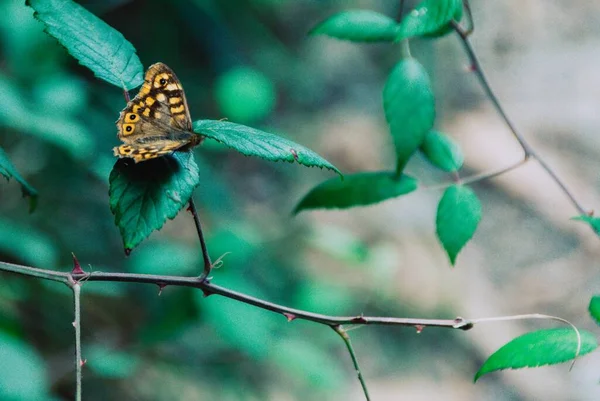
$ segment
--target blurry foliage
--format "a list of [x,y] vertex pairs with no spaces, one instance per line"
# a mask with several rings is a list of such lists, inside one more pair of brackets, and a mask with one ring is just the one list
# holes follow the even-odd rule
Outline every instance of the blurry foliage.
[[[67,271],[73,251],[87,271],[122,271],[170,274],[195,274],[202,262],[192,221],[185,212],[126,257],[108,205],[108,176],[114,160],[110,149],[117,144],[115,121],[124,104],[122,91],[95,78],[90,71],[80,65],[53,39],[43,33],[43,27],[21,0],[0,1],[0,42],[3,62],[0,69],[0,145],[25,179],[39,191],[38,209],[29,215],[16,182],[0,183],[0,260]],[[283,391],[302,399],[309,393],[320,399],[356,381],[341,344],[329,329],[303,323],[287,323],[283,317],[220,298],[204,298],[200,292],[184,288],[165,288],[158,297],[158,287],[96,283],[83,287],[83,351],[88,363],[84,377],[85,399],[169,399],[176,391],[183,400],[199,393],[214,399],[264,399]],[[161,60],[174,69],[184,86],[193,118],[228,119],[278,133],[317,150],[319,131],[308,132],[302,123],[328,104],[335,88],[328,74],[302,57],[310,25],[335,7],[312,2],[228,0],[178,1],[87,1],[79,3],[114,27],[135,46],[144,67]],[[195,193],[213,259],[227,252],[223,267],[213,272],[214,282],[277,302],[324,312],[355,313],[366,305],[338,280],[318,278],[305,268],[304,253],[317,252],[324,258],[366,267],[365,251],[344,240],[335,245],[310,240],[312,234],[289,215],[295,201],[289,192],[301,182],[315,182],[331,176],[326,172],[251,159],[214,145],[196,150],[200,181]],[[41,283],[2,273],[0,327],[0,353],[5,369],[0,383],[1,399],[49,399],[49,391],[58,399],[70,399],[73,389],[71,302],[69,291],[54,283]]]

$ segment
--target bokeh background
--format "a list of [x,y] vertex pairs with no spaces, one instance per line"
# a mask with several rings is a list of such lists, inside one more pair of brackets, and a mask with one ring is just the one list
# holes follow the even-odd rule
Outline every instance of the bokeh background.
[[[202,179],[195,193],[213,259],[229,252],[212,277],[217,284],[278,303],[327,314],[361,314],[430,318],[481,317],[540,312],[567,318],[580,327],[597,331],[586,310],[590,297],[598,292],[599,243],[590,229],[569,220],[577,212],[536,163],[474,186],[483,203],[484,217],[475,236],[452,269],[435,236],[435,209],[442,191],[424,188],[400,199],[346,211],[289,213],[304,193],[332,174],[324,171],[246,157],[209,142],[196,151]],[[184,85],[193,119],[224,118],[283,135],[319,152],[346,173],[394,168],[393,148],[383,114],[381,93],[387,74],[401,54],[395,45],[359,45],[306,34],[314,25],[335,12],[353,8],[371,9],[396,17],[398,1],[338,0],[192,0],[164,1],[92,0],[79,2],[121,32],[134,44],[145,67],[160,60],[173,68]],[[0,184],[0,260],[68,271],[73,251],[87,270],[197,275],[202,262],[192,219],[183,212],[126,257],[108,205],[108,175],[114,162],[111,150],[117,143],[115,121],[124,104],[122,91],[94,78],[46,34],[22,0],[0,1],[0,143],[22,174],[40,193],[38,209],[31,215],[15,181]],[[343,342],[328,328],[303,321],[288,323],[281,316],[187,288],[158,289],[150,285],[94,283],[83,284],[84,399],[89,400],[359,400],[364,399]],[[517,125],[586,206],[599,207],[600,92],[600,4],[593,0],[472,2],[476,28],[472,41],[496,92]],[[529,330],[556,326],[546,321],[518,321],[482,325],[467,333],[427,328],[420,334],[408,328],[368,327],[350,332],[374,400],[600,400],[600,358],[597,352],[580,359],[570,373],[567,365],[491,374],[473,385],[472,378],[482,362],[503,343]],[[0,400],[71,400],[74,386],[72,304],[70,291],[60,285],[1,273],[0,278]],[[467,158],[463,176],[511,165],[523,154],[481,91],[457,38],[451,35],[436,41],[413,40],[412,52],[432,75],[437,99],[437,127],[459,141]],[[417,155],[406,170],[428,187],[450,181]]]

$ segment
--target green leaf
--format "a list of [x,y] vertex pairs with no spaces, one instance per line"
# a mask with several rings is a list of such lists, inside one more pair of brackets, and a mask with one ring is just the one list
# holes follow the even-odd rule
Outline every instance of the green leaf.
[[394,173],[388,172],[369,172],[349,175],[342,181],[336,178],[325,181],[312,189],[297,205],[293,213],[297,213],[303,210],[323,208],[329,209],[334,208],[343,209],[358,206],[369,205],[410,193],[417,188],[417,180],[404,174],[400,179],[396,179]]
[[427,159],[431,163],[438,168],[447,172],[456,172],[462,167],[464,159],[462,152],[458,144],[445,134],[437,131],[430,131],[426,134],[420,149],[423,154]]
[[239,124],[229,122],[213,120],[199,120],[193,123],[193,130],[197,133],[222,143],[227,146],[234,149],[247,156],[255,156],[271,161],[286,161],[292,163],[295,161],[305,166],[312,167],[326,168],[341,175],[338,169],[326,160],[311,150],[282,137]]
[[426,134],[432,129],[435,118],[435,101],[428,75],[419,62],[412,58],[407,58],[399,61],[390,74],[384,88],[383,95],[385,115],[394,141],[397,157],[397,170],[401,172],[409,159],[422,143]]
[[199,184],[198,168],[191,152],[174,152],[176,153],[134,164],[133,160],[127,158],[117,160],[110,175],[109,180],[110,184],[109,193],[111,211],[115,216],[115,224],[119,227],[126,250],[131,250],[147,237],[153,230],[159,230],[168,219],[173,219],[189,200],[194,188]]
[[600,218],[586,215],[582,215],[571,218],[571,220],[580,221],[587,223],[594,231],[596,234],[600,235]]
[[6,154],[2,148],[0,148],[0,174],[4,176],[8,181],[12,176],[21,186],[23,196],[30,196],[30,203],[29,208],[31,213],[35,209],[37,202],[37,192],[19,173]]
[[404,17],[400,24],[397,40],[405,39],[416,36],[440,36],[452,30],[449,24],[452,20],[458,21],[462,18],[463,10],[462,0],[424,0],[418,5],[408,14]]
[[459,185],[454,185],[446,189],[439,203],[437,211],[436,226],[437,235],[448,255],[452,264],[454,266],[457,255],[464,246],[472,237],[476,229],[481,218],[482,211],[480,202],[477,196],[470,188]]
[[598,325],[600,325],[600,296],[596,295],[591,298],[588,310],[593,319],[595,320]]
[[323,34],[337,39],[348,40],[356,42],[378,42],[385,41],[389,42],[395,40],[398,32],[398,25],[392,18],[376,12],[368,10],[350,10],[341,12],[330,17],[313,28],[310,32],[311,35]]
[[45,31],[56,39],[66,48],[68,52],[82,64],[92,70],[97,77],[119,87],[124,87],[129,90],[141,85],[143,81],[143,67],[132,44],[125,39],[122,34],[75,2],[68,0],[27,0],[27,4],[35,10],[34,16],[45,24]]
[[24,401],[48,399],[48,395],[47,390],[50,386],[44,361],[34,348],[22,341],[8,336],[4,333],[0,333],[0,374],[0,399],[5,400],[20,400]]
[[518,337],[503,346],[486,360],[474,377],[475,382],[482,376],[493,371],[508,369],[515,369],[527,367],[536,367],[561,363],[586,354],[596,349],[598,345],[595,337],[592,333],[585,331],[580,331],[581,339],[581,349],[577,355],[578,338],[574,328],[561,328],[541,330],[528,333]]

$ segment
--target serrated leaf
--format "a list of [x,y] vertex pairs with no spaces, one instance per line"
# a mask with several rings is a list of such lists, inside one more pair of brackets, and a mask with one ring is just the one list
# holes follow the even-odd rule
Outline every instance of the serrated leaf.
[[175,153],[135,164],[131,159],[119,159],[115,164],[109,178],[110,186],[109,190],[110,206],[112,212],[115,216],[115,224],[119,227],[125,248],[131,250],[147,237],[153,230],[159,230],[168,219],[173,219],[189,200],[195,187],[199,184],[198,168],[191,153],[187,152],[175,152]]
[[571,218],[571,220],[580,221],[586,223],[593,229],[596,234],[600,235],[600,218],[587,215],[582,215]]
[[481,376],[494,371],[506,369],[515,369],[527,367],[536,367],[561,363],[571,360],[578,356],[584,355],[596,349],[598,345],[595,337],[592,333],[580,330],[581,340],[581,349],[577,355],[578,339],[576,332],[571,328],[560,328],[535,331],[518,337],[506,344],[488,358],[476,374],[473,381],[477,381]]
[[419,62],[412,58],[407,58],[399,61],[390,74],[384,88],[383,95],[385,115],[394,141],[397,157],[397,170],[401,172],[409,159],[422,143],[426,134],[432,129],[435,118],[435,101],[429,78],[426,72]]
[[369,205],[410,193],[417,188],[417,180],[404,174],[400,179],[396,179],[393,172],[370,172],[368,173],[359,173],[345,176],[343,182],[336,178],[325,181],[312,189],[299,203],[294,210],[294,214],[306,209],[317,209],[321,208],[330,209],[334,208],[343,209],[352,207]]
[[358,42],[389,42],[395,40],[398,32],[398,24],[391,18],[385,15],[369,10],[347,10],[334,15],[321,22],[310,31],[311,35],[323,34],[334,38]]
[[8,180],[13,177],[21,186],[23,196],[30,196],[29,208],[31,213],[35,209],[37,202],[37,192],[20,174],[10,160],[2,148],[0,148],[0,174],[4,176]]
[[600,296],[596,295],[591,298],[588,310],[591,316],[596,322],[599,326],[600,324]]
[[397,40],[405,39],[416,36],[440,36],[452,30],[449,24],[452,20],[458,21],[462,18],[463,10],[462,0],[424,0],[405,16],[401,22],[399,27]]
[[437,131],[430,131],[426,134],[420,149],[423,154],[427,159],[431,163],[438,168],[447,172],[456,172],[462,167],[464,159],[462,152],[458,144],[445,134]]
[[481,205],[477,196],[470,188],[460,185],[454,185],[446,189],[438,205],[436,221],[436,229],[437,235],[448,255],[453,266],[454,265],[458,254],[463,247],[472,237],[478,225],[481,218]]
[[119,87],[125,87],[128,91],[142,84],[143,80],[143,67],[132,44],[125,39],[122,34],[113,28],[78,4],[70,0],[27,0],[27,4],[35,10],[34,16],[45,24],[45,31],[57,39],[62,46],[83,65],[92,70],[97,77]]
[[303,146],[281,137],[263,131],[239,124],[224,121],[210,120],[199,120],[193,123],[193,130],[197,133],[219,142],[247,156],[255,156],[271,161],[286,161],[291,163],[295,162],[310,167],[326,168],[337,173],[341,176],[340,171],[333,165],[313,151]]

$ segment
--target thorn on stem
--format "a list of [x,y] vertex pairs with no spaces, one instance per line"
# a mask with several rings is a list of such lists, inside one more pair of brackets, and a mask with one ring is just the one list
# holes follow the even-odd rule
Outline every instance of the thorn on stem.
[[423,325],[415,325],[417,335],[418,334],[420,334],[423,330],[426,327]]
[[80,360],[80,365],[82,368],[85,364],[86,366],[87,360],[88,359],[82,359],[84,360]]
[[465,71],[468,72],[476,72],[477,70],[477,66],[473,63],[465,67]]
[[213,295],[213,293],[211,291],[203,289],[200,290],[204,293],[203,294],[204,298],[206,298],[211,295]]
[[82,270],[81,266],[74,253],[72,253],[73,263],[73,268],[71,272],[71,275],[83,275],[86,273]]
[[282,313],[286,318],[288,322],[290,322],[296,319],[296,315],[295,315],[291,313],[284,312]]
[[77,325],[76,321],[73,321],[72,324],[73,327],[76,327],[76,323]]
[[132,251],[132,249],[130,248],[125,248],[124,251],[126,256],[130,256],[130,255]]
[[364,324],[368,322],[367,321],[362,315],[360,316],[354,317],[352,320],[353,324],[354,323]]
[[298,155],[297,151],[295,149],[291,148],[290,151],[291,152],[293,156],[295,161],[298,162],[299,162]]
[[161,295],[163,290],[167,285],[168,284],[162,283],[157,283],[158,287],[159,287],[158,296],[160,296]]

